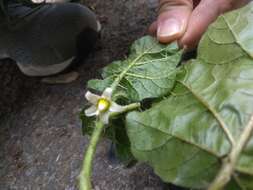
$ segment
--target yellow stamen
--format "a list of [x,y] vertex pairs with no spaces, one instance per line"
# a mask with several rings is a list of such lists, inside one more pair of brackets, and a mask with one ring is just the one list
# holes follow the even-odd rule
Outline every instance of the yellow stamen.
[[99,111],[100,112],[104,112],[108,110],[110,106],[110,101],[106,100],[108,99],[102,98],[100,99],[99,99],[97,104],[97,108]]

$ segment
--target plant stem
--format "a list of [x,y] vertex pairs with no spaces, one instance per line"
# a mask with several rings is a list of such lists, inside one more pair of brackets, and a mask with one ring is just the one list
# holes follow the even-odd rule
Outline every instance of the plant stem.
[[139,103],[134,103],[127,105],[126,105],[124,110],[120,112],[115,112],[110,115],[110,117],[114,117],[118,115],[122,114],[129,111],[134,110],[138,108],[140,108],[141,104],[138,102]]
[[239,157],[244,148],[247,144],[250,139],[253,132],[253,115],[252,115],[249,122],[245,128],[240,136],[239,140],[233,148],[232,146],[232,149],[230,153],[226,159],[224,160],[223,165],[218,175],[214,181],[211,185],[208,190],[222,190],[225,186],[230,180]]
[[[79,177],[80,190],[91,190],[92,188],[91,181],[92,165],[92,161],[95,153],[96,147],[102,133],[104,125],[101,121],[97,122],[96,121],[96,125],[91,137],[91,139],[84,158],[82,170]],[[112,94],[114,92],[122,79],[128,71],[128,70],[132,68],[141,57],[147,53],[148,52],[144,52],[144,53],[135,58],[128,66],[115,80],[112,84],[111,86],[112,90]],[[134,104],[127,105],[123,111],[115,114],[110,115],[115,116],[123,113],[140,107],[140,103],[132,103]]]
[[92,188],[91,181],[92,167],[92,163],[93,159],[96,149],[96,147],[102,133],[104,126],[103,122],[97,121],[93,132],[91,137],[90,142],[87,149],[85,153],[82,169],[81,174],[80,172],[79,180],[80,190],[91,190]]

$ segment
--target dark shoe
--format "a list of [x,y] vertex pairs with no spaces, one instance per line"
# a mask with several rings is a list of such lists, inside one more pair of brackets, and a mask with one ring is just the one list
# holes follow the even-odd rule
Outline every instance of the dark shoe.
[[40,7],[32,8],[18,4],[9,5],[8,13],[10,14],[11,21],[8,27],[4,25],[0,25],[0,58],[10,58],[16,61],[17,65],[24,74],[30,76],[46,76],[55,74],[60,72],[67,68],[70,65],[77,53],[78,40],[81,39],[85,51],[89,51],[89,50],[95,42],[101,27],[96,18],[95,14],[86,7],[75,3],[59,3],[55,4],[48,4],[40,5]]

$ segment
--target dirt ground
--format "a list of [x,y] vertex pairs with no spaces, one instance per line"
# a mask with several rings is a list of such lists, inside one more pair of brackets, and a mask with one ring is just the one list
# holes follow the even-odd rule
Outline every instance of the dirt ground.
[[[84,150],[87,143],[87,138],[83,137],[81,133],[81,127],[78,114],[85,102],[84,96],[86,80],[96,77],[99,69],[114,60],[124,57],[131,42],[144,34],[149,25],[155,17],[155,11],[157,4],[157,0],[84,0],[84,2],[96,12],[103,26],[102,37],[95,50],[76,70],[80,75],[79,79],[70,84],[62,85],[48,85],[41,83],[39,78],[32,78],[22,75],[14,64],[7,61],[1,62],[0,67],[0,187],[1,190],[73,190],[77,189],[76,180],[80,170]],[[110,161],[108,157],[109,141],[102,141],[99,146],[94,164],[94,172],[93,177],[95,190],[157,190],[164,189],[164,185],[157,176],[155,176],[150,168],[143,164],[138,164],[134,167],[130,168],[125,168],[120,164]]]

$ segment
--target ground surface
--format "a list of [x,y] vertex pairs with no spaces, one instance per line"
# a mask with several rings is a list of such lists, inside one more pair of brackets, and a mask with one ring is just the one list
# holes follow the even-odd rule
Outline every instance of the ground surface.
[[[70,84],[64,85],[50,85],[42,84],[38,78],[31,78],[23,76],[19,71],[14,64],[6,62],[0,63],[0,160],[0,190],[72,190],[76,189],[76,178],[79,173],[83,156],[84,149],[88,141],[81,135],[80,122],[78,118],[78,114],[85,102],[84,98],[85,86],[86,81],[91,78],[97,76],[98,69],[116,59],[122,58],[126,53],[131,42],[144,34],[155,15],[156,0],[88,0],[84,2],[94,9],[103,25],[102,38],[96,50],[77,70],[80,74],[80,78],[76,81]],[[98,148],[97,154],[94,167],[94,182],[96,190],[132,190],[136,189],[141,190],[156,190],[163,189],[163,183],[153,173],[151,169],[141,163],[130,169],[125,169],[121,165],[110,162],[107,157],[108,147],[108,142],[103,141]]]

